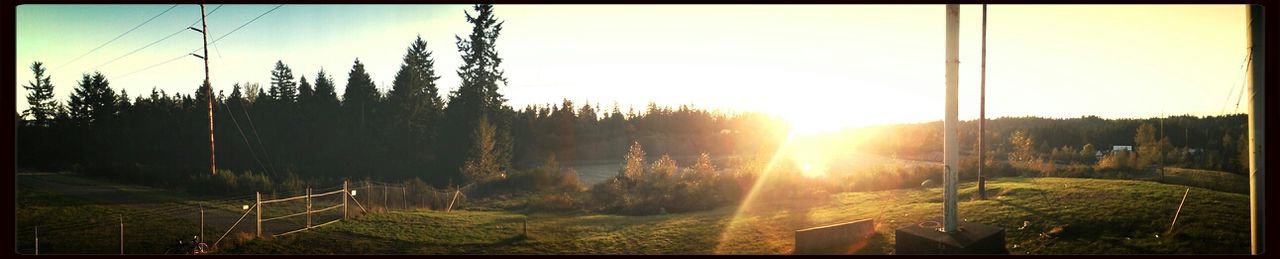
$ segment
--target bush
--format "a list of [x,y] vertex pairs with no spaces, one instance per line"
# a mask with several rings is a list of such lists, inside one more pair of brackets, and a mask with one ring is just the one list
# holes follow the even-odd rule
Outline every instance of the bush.
[[602,211],[635,215],[648,215],[668,212],[673,213],[706,210],[734,202],[742,198],[742,190],[748,189],[753,182],[747,182],[744,189],[740,186],[748,175],[754,175],[735,170],[728,172],[718,172],[712,163],[708,154],[703,153],[695,164],[688,168],[680,169],[674,160],[665,154],[648,166],[643,163],[644,151],[634,142],[618,175],[604,182],[598,183],[590,189],[592,207]]
[[563,192],[561,193],[537,194],[532,197],[529,202],[527,208],[532,211],[566,211],[580,208],[580,204],[574,198],[570,193]]

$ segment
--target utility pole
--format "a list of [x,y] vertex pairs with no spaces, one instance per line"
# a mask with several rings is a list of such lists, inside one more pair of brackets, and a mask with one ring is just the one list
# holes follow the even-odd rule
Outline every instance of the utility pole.
[[1250,96],[1248,121],[1249,157],[1250,168],[1249,168],[1251,239],[1251,253],[1255,255],[1263,254],[1265,250],[1265,220],[1264,163],[1264,129],[1265,93],[1265,68],[1265,19],[1263,7],[1257,4],[1252,4],[1247,7],[1246,16],[1249,23],[1248,33],[1250,56],[1252,60],[1249,64],[1249,86]]
[[978,154],[979,158],[977,167],[978,189],[980,199],[987,199],[985,188],[985,180],[982,174],[985,158],[984,138],[985,134],[985,95],[987,48],[986,50],[987,20],[987,5],[983,3],[982,28],[982,46],[980,95],[980,114],[978,134]]
[[945,76],[945,89],[946,93],[944,119],[944,151],[943,155],[944,165],[944,213],[943,232],[952,233],[956,231],[958,226],[957,217],[957,195],[958,143],[957,135],[958,93],[958,80],[959,16],[960,8],[958,4],[946,4]]
[[211,175],[216,175],[216,164],[214,135],[213,106],[213,100],[214,100],[212,88],[209,77],[208,54],[207,25],[205,17],[206,16],[204,4],[201,4],[202,20],[201,18],[203,40],[204,44],[203,53],[204,58],[205,84],[207,86],[208,104],[209,130],[210,156]]
[[191,52],[191,55],[200,58],[204,61],[204,71],[205,75],[204,86],[207,87],[208,103],[207,107],[209,122],[210,167],[211,175],[216,175],[216,167],[215,146],[214,137],[213,104],[214,98],[212,88],[209,78],[208,53],[207,49],[208,45],[207,34],[207,24],[205,21],[206,14],[204,4],[200,4],[202,16],[201,19],[202,29],[198,29],[190,27],[188,28],[202,33],[204,45],[203,50],[203,55],[199,55]]

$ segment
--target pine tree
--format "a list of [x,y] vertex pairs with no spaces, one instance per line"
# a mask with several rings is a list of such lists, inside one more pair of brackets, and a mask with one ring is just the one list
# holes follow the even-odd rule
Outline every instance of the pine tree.
[[297,101],[298,95],[296,85],[291,69],[280,61],[278,61],[275,66],[272,72],[270,91],[270,97],[275,101],[283,103],[292,103]]
[[371,78],[360,61],[356,59],[349,74],[345,91],[343,95],[343,105],[348,112],[350,118],[349,122],[358,127],[362,127],[367,124],[377,103],[379,98],[379,94]]
[[314,99],[315,93],[311,84],[306,80],[305,76],[302,76],[299,81],[298,94],[298,102],[302,104],[306,104],[310,103]]
[[50,127],[59,107],[57,102],[54,98],[53,90],[54,86],[50,82],[50,76],[45,75],[45,69],[42,63],[37,61],[33,63],[30,67],[35,76],[35,81],[30,81],[24,88],[30,91],[27,96],[27,100],[29,107],[24,113],[22,117],[30,116],[34,125],[41,127]]
[[92,76],[88,74],[84,74],[78,85],[74,90],[69,102],[70,116],[78,125],[87,126],[92,126],[110,118],[116,114],[116,103],[117,99],[114,91],[110,88],[108,80],[99,72],[95,72]]
[[401,164],[407,172],[420,171],[427,164],[434,160],[435,126],[442,110],[443,102],[440,98],[435,82],[440,77],[435,75],[431,53],[427,48],[427,43],[419,37],[408,48],[399,71],[397,73],[387,100],[390,108],[388,121],[391,125],[388,129],[388,138],[405,141],[395,141],[397,152],[405,155],[409,158]]
[[[332,108],[337,107],[339,102],[337,98],[335,86],[333,83],[333,79],[327,75],[322,68],[318,73],[318,74],[315,80],[315,89],[314,98],[321,107]],[[330,110],[326,109],[325,112],[333,112]]]
[[489,4],[477,4],[472,9],[477,12],[475,17],[469,12],[464,12],[467,21],[473,25],[471,34],[465,39],[455,36],[457,45],[464,64],[456,71],[463,83],[455,91],[450,93],[450,100],[444,112],[446,122],[441,132],[441,139],[446,140],[439,146],[443,149],[437,153],[441,155],[442,163],[445,169],[456,168],[467,158],[450,152],[471,145],[474,140],[470,135],[478,125],[478,118],[485,115],[495,128],[497,161],[501,168],[509,168],[513,146],[511,134],[511,114],[515,112],[505,105],[506,99],[498,91],[499,83],[504,85],[508,82],[503,71],[499,69],[501,61],[494,46],[503,25],[493,15],[493,6]]

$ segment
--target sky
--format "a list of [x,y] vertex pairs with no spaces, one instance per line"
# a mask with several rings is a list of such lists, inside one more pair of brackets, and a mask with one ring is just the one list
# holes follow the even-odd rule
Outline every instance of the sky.
[[[642,110],[650,100],[662,105],[685,105],[725,111],[762,111],[801,121],[823,119],[839,127],[941,120],[944,113],[945,7],[941,5],[495,5],[495,15],[506,24],[496,44],[510,83],[500,90],[514,107],[571,101]],[[1132,118],[1187,114],[1200,116],[1244,112],[1248,103],[1235,106],[1243,82],[1247,24],[1244,5],[992,5],[988,7],[987,118],[1011,116]],[[235,82],[257,82],[265,87],[278,59],[312,82],[322,68],[334,78],[341,96],[353,61],[360,59],[380,89],[388,90],[410,42],[420,35],[433,53],[442,95],[458,87],[456,69],[461,62],[454,39],[471,31],[463,13],[470,5],[285,5],[245,25],[277,5],[224,5],[207,17],[210,42],[245,24],[209,48],[211,80],[216,91],[230,92]],[[102,71],[116,91],[124,89],[133,97],[148,94],[153,87],[171,93],[191,94],[203,80],[203,63],[196,57],[177,58],[201,47],[201,33],[184,29],[199,19],[199,5],[180,5],[95,52],[91,50],[165,10],[173,5],[20,5],[16,15],[17,111],[27,109],[24,85],[34,79],[29,67],[34,60],[46,63],[58,99],[65,103],[81,74]],[[978,118],[982,5],[961,5],[959,119]],[[175,36],[128,56],[123,55],[169,35]]]

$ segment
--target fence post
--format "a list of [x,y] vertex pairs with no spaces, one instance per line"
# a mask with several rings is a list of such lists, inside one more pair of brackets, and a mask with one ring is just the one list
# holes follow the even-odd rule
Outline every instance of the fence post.
[[255,206],[256,204],[256,237],[261,238],[262,234],[262,209],[263,205],[261,202],[261,192],[255,192],[256,201]]
[[205,242],[204,236],[205,220],[203,206],[201,203],[200,208],[200,220],[201,224],[200,229],[200,242]]
[[39,245],[38,230],[38,226],[36,226],[35,229],[35,255],[39,255]]
[[381,194],[383,194],[384,202],[383,206],[384,210],[388,208],[389,208],[388,201],[388,186],[384,184],[383,188],[384,192]]
[[312,219],[311,210],[312,206],[311,197],[311,187],[310,189],[308,186],[306,196],[307,194],[307,202],[306,206],[307,218],[307,224],[305,228],[310,229],[312,225]]
[[371,182],[367,181],[366,182],[366,190],[368,193],[368,195],[366,197],[366,203],[370,203],[371,205],[369,209],[372,210],[373,208],[371,201],[372,191]]
[[457,198],[460,193],[460,190],[457,190],[454,196],[446,209],[446,212],[451,212],[451,210]]
[[343,196],[344,220],[348,218],[349,212],[347,205],[348,205],[348,200],[350,197],[350,192],[348,189],[348,181],[344,179],[343,188],[343,192],[342,196]]
[[124,253],[124,230],[123,217],[124,216],[120,215],[120,254],[123,255]]
[[402,185],[401,189],[402,191],[402,201],[403,203],[402,205],[407,211],[409,207],[409,203],[407,200],[407,185],[403,184]]

